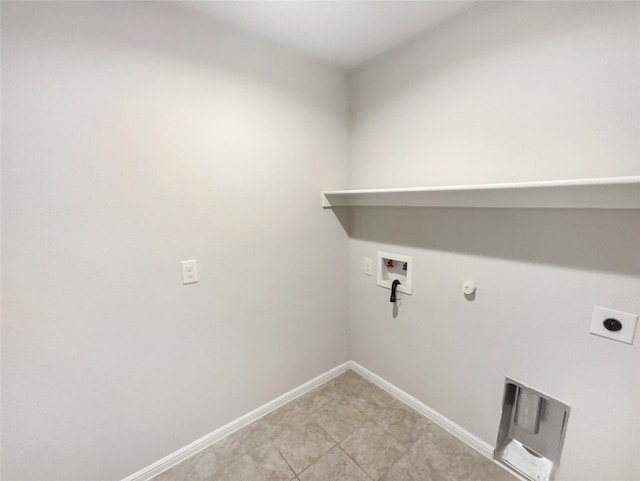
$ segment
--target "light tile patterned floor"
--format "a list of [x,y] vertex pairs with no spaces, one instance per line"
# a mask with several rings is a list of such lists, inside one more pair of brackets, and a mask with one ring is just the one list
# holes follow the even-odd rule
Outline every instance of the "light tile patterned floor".
[[507,471],[479,454],[425,418],[352,371],[347,372],[238,431],[171,469],[155,477],[154,481],[414,481],[517,481]]

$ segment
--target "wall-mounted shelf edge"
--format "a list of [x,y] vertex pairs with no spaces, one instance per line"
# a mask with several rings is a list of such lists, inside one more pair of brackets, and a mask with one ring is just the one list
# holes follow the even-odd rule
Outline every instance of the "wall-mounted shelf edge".
[[404,188],[324,191],[322,197],[322,208],[330,208],[344,206],[388,206],[433,207],[500,208],[574,208],[597,209],[640,209],[640,176],[617,177],[512,183]]

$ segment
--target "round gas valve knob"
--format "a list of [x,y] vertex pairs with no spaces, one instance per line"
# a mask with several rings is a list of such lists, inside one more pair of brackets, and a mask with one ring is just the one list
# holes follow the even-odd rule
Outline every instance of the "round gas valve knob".
[[462,292],[466,295],[470,295],[474,293],[476,291],[477,287],[474,281],[465,281],[462,285]]

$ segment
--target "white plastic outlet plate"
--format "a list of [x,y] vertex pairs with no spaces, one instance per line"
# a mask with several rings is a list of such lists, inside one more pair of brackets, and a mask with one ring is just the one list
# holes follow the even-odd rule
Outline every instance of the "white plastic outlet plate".
[[187,260],[185,261],[181,261],[182,271],[182,280],[183,284],[198,283],[197,260]]
[[[591,325],[590,329],[590,333],[596,335],[622,342],[632,344],[638,318],[638,315],[598,306],[594,306]],[[618,321],[622,324],[622,328],[617,331],[610,331],[605,328],[604,323],[605,319],[614,319]]]
[[[397,292],[408,294],[412,294],[412,285],[413,257],[378,251],[377,256],[377,285],[386,288],[391,289],[393,281],[397,279],[401,282],[397,287]],[[393,261],[393,267],[388,267],[387,264],[389,260]],[[403,269],[406,262],[406,270]]]
[[364,258],[364,274],[367,275],[372,276],[373,274],[373,262],[371,258]]

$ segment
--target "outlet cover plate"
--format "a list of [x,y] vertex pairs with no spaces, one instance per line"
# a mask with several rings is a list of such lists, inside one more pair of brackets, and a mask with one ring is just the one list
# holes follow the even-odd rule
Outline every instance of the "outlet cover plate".
[[197,283],[198,281],[197,260],[187,260],[185,261],[181,261],[182,279],[182,283],[185,284]]
[[369,276],[373,276],[373,260],[370,258],[364,258],[364,274]]
[[[638,315],[621,311],[611,309],[599,306],[594,306],[591,325],[590,329],[590,333],[596,335],[622,342],[632,344],[637,323]],[[622,323],[622,328],[618,331],[610,331],[604,328],[603,322],[610,318],[616,319]]]

